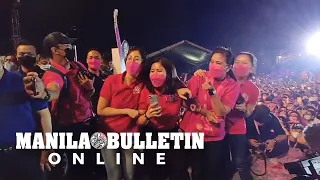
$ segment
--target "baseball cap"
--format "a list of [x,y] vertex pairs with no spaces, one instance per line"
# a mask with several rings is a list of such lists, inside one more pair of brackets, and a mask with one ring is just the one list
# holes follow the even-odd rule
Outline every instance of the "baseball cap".
[[52,48],[52,47],[56,47],[59,44],[70,44],[74,43],[75,40],[77,40],[77,38],[70,38],[68,37],[64,34],[60,32],[52,32],[44,38],[43,43],[43,48],[46,50],[48,50]]

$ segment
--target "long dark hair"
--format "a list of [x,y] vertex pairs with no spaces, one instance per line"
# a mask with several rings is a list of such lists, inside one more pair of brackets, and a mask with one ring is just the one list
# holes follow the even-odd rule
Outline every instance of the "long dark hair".
[[133,47],[135,46],[131,47],[130,48],[125,58],[125,63],[127,63],[127,59],[131,52],[135,51],[139,51],[140,54],[142,59],[141,66],[141,70],[139,74],[136,79],[136,82],[139,83],[144,82],[145,72],[144,73],[146,64],[147,57],[146,52],[142,49],[138,47]]
[[[211,58],[214,54],[218,53],[224,55],[226,58],[226,63],[230,66],[232,66],[234,63],[234,56],[231,50],[225,47],[220,46],[222,47],[217,47],[212,53],[210,57]],[[237,80],[232,70],[232,68],[230,68],[230,69],[227,73],[230,77],[236,81],[237,81]]]
[[161,93],[164,94],[169,95],[174,94],[176,93],[178,88],[180,88],[181,83],[183,84],[180,80],[177,74],[176,68],[175,67],[170,60],[167,59],[163,57],[158,57],[160,58],[153,59],[147,62],[145,70],[145,72],[148,72],[148,74],[146,74],[146,79],[145,83],[146,87],[151,93],[155,93],[154,87],[153,86],[149,77],[150,69],[151,71],[151,66],[155,63],[159,63],[163,66],[166,71],[166,80],[163,89]]

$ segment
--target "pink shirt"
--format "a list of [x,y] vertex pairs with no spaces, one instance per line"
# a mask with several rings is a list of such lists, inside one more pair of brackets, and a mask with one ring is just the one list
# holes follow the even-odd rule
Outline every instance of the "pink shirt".
[[[201,115],[200,113],[196,113],[188,111],[185,115],[183,120],[180,125],[181,129],[187,132],[203,132],[205,136],[204,139],[206,142],[223,140],[225,135],[225,117],[217,117],[221,119],[221,123],[218,125],[210,123],[205,116]],[[240,93],[240,86],[236,81],[229,77],[222,81],[214,81],[207,72],[207,76],[215,88],[220,99],[225,106],[232,108],[235,106],[237,98]],[[210,96],[207,91],[202,90],[202,85],[207,80],[203,77],[193,76],[189,82],[188,87],[191,91],[193,95],[197,100],[201,107],[213,112],[213,108],[211,104],[211,100]]]
[[[150,120],[147,126],[151,127],[157,130],[165,131],[166,130],[171,130],[177,127],[178,117],[179,114],[182,101],[177,95],[161,95],[161,93],[157,92],[156,91],[156,95],[158,95],[159,102],[160,108],[161,106],[162,113],[161,117],[150,119]],[[139,110],[148,110],[149,105],[150,107],[150,102],[149,95],[152,95],[147,88],[144,88],[141,93],[139,104]]]
[[[143,86],[141,83],[137,84],[133,83],[129,86],[123,83],[125,75],[125,73],[121,74],[109,76],[105,81],[100,93],[100,97],[109,100],[109,107],[117,109],[134,109],[138,110],[139,100],[141,92]],[[127,115],[116,115],[118,116],[103,117],[102,130],[104,133],[111,132],[118,132],[116,133],[125,132],[138,132],[138,127],[136,121],[138,119],[133,119]]]
[[[232,109],[232,111],[227,115],[226,120],[230,122],[227,123],[227,132],[230,134],[246,134],[246,123],[244,117],[244,113],[234,109]],[[257,86],[250,81],[246,81],[245,83],[240,85],[241,94],[245,100],[246,105],[256,105],[257,102],[259,98],[259,90]]]

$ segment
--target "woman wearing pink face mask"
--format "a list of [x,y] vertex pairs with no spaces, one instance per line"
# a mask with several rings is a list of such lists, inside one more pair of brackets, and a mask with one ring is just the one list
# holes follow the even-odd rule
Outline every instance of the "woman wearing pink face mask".
[[[228,114],[226,118],[227,123],[228,141],[232,158],[233,163],[240,176],[241,180],[253,180],[250,170],[250,168],[246,162],[247,158],[247,154],[248,150],[246,132],[246,125],[245,118],[249,117],[252,113],[258,101],[259,97],[259,90],[256,85],[251,82],[250,80],[254,73],[257,65],[257,61],[256,57],[252,54],[247,52],[241,52],[236,56],[235,61],[233,68],[238,83],[240,84],[241,92],[240,96],[243,96],[244,101],[237,103],[233,110]],[[230,169],[230,175],[233,175],[232,169]]]
[[[126,69],[127,71],[122,74],[112,75],[108,77],[105,81],[101,91],[97,109],[98,113],[102,118],[101,127],[102,132],[106,133],[109,132],[115,132],[119,133],[124,132],[138,132],[139,128],[137,121],[138,118],[142,113],[138,111],[140,96],[142,96],[142,90],[144,87],[144,83],[149,83],[146,79],[147,71],[145,67],[146,55],[140,48],[131,48],[126,58]],[[102,149],[101,153],[104,159],[107,171],[108,179],[111,180],[119,180],[123,179],[128,180],[132,180],[135,173],[135,168],[133,164],[133,154],[134,150],[132,148],[126,150],[122,149],[112,150],[106,147]],[[177,82],[176,91],[182,99],[185,93],[190,94],[189,90],[185,88],[182,83]],[[123,166],[116,165],[116,153],[120,151],[122,153],[121,158],[124,158],[122,162],[127,162],[121,165]],[[121,177],[123,173],[124,177]]]
[[[237,103],[226,117],[226,128],[228,135],[227,139],[231,153],[232,157],[233,163],[235,167],[228,165],[228,173],[225,173],[231,176],[229,177],[224,177],[231,180],[235,172],[234,168],[236,168],[239,173],[240,178],[243,180],[253,180],[249,167],[246,162],[246,159],[248,147],[246,146],[247,142],[246,133],[246,123],[244,118],[249,117],[253,111],[256,104],[257,104],[259,97],[259,90],[250,80],[252,76],[255,72],[257,61],[256,57],[252,54],[247,52],[241,52],[236,56],[234,64],[233,71],[240,86],[240,91],[241,91],[238,95]],[[203,70],[199,70],[195,72],[195,76],[200,76],[205,77],[206,75]]]
[[188,86],[198,103],[199,107],[197,112],[193,112],[187,111],[180,125],[181,129],[187,132],[200,132],[204,133],[205,146],[205,150],[193,150],[187,158],[191,158],[192,178],[194,180],[205,180],[210,179],[225,180],[225,162],[229,154],[225,152],[227,148],[224,140],[226,132],[225,131],[225,116],[236,106],[236,101],[240,93],[240,89],[239,85],[234,78],[231,67],[234,61],[231,51],[223,47],[219,47],[214,50],[210,60],[209,71],[205,72],[204,76],[193,76],[190,80]]
[[[115,132],[119,133],[124,132],[138,132],[138,127],[136,123],[137,117],[139,116],[138,105],[141,91],[143,87],[143,83],[141,83],[141,71],[144,66],[146,56],[144,52],[137,48],[130,49],[126,58],[126,67],[127,71],[122,74],[112,75],[108,77],[105,81],[101,91],[97,109],[98,115],[100,115],[102,119],[100,126],[101,132],[106,133],[111,132]],[[108,179],[113,180],[120,180],[124,178],[126,180],[132,180],[134,175],[135,169],[133,163],[133,148],[129,149],[124,149],[120,148],[115,150],[113,149],[107,149],[107,145],[101,151],[107,171]],[[116,165],[116,153],[121,151],[121,161],[127,163],[121,163],[121,165]]]
[[[177,93],[177,85],[180,81],[174,66],[168,59],[162,58],[157,58],[146,65],[146,72],[149,72],[149,76],[146,81],[145,88],[142,90],[139,103],[139,109],[142,114],[138,119],[137,123],[141,126],[142,132],[149,132],[153,133],[153,140],[158,140],[158,132],[178,132],[178,124],[180,109],[182,102]],[[189,180],[189,176],[183,154],[182,150],[173,149],[173,140],[170,144],[170,149],[166,150],[144,150],[146,160],[145,171],[149,179],[158,180],[165,180],[169,178],[171,180]],[[166,166],[160,166],[156,164],[156,153],[166,153]]]

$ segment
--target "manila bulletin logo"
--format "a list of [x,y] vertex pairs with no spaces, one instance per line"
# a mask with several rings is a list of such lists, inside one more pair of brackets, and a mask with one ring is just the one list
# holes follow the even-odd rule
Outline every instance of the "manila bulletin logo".
[[[173,149],[204,149],[204,133],[190,133],[178,132],[170,133],[162,132],[157,134],[157,141],[151,140],[154,139],[152,133],[109,133],[105,134],[101,132],[96,132],[90,138],[88,133],[84,132],[80,134],[79,140],[74,140],[73,133],[67,132],[45,133],[46,143],[44,142],[42,133],[24,133],[18,132],[16,135],[16,150],[25,149],[31,149],[51,150],[53,151],[48,157],[49,162],[54,165],[59,164],[61,160],[61,155],[55,152],[55,150],[64,150],[89,149],[93,148],[101,150],[108,149],[130,149],[132,148],[137,150],[162,149],[170,149],[169,141],[174,143]],[[84,153],[73,153],[71,158],[73,159],[73,165],[79,164],[83,165],[85,162]],[[144,152],[140,151],[136,151],[133,155],[133,164],[144,164]],[[156,163],[160,165],[165,164],[165,153],[157,153]],[[100,153],[96,153],[96,165],[104,165],[102,158]],[[121,153],[116,153],[116,162],[119,166],[121,162]],[[181,141],[183,141],[183,147],[181,147]],[[140,136],[144,136],[143,140]]]

